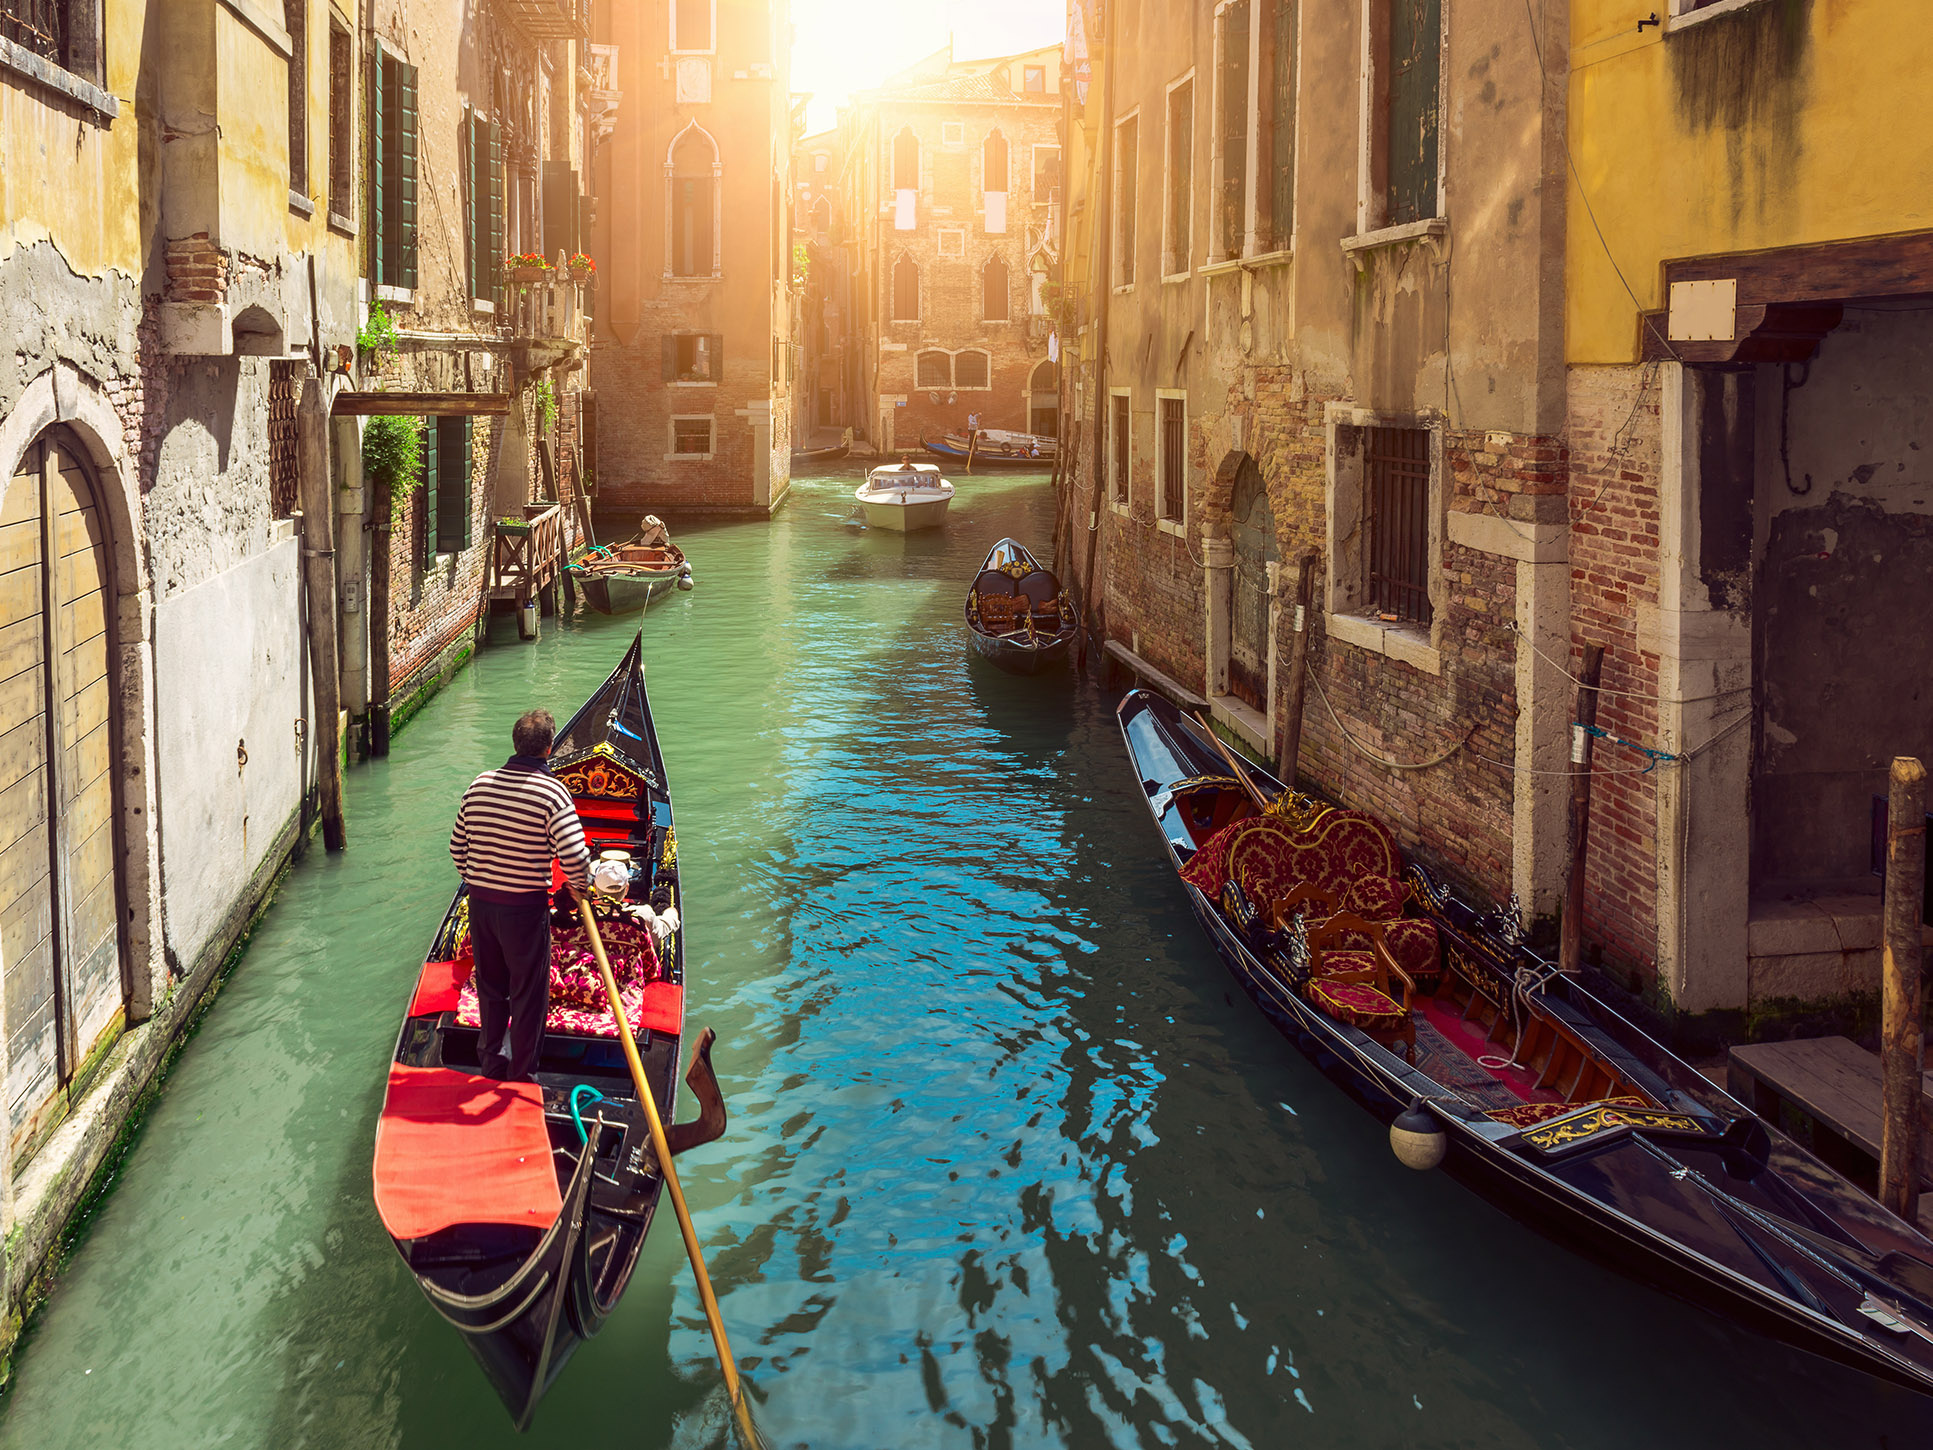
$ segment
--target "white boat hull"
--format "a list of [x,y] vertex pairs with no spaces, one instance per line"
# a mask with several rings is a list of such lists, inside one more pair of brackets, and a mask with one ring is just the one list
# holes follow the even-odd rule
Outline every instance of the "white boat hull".
[[867,527],[899,532],[908,532],[941,526],[951,500],[946,496],[910,499],[905,502],[877,499],[861,501]]

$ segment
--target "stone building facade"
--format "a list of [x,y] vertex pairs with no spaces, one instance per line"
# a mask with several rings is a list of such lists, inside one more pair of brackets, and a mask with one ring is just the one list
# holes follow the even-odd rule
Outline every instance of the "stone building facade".
[[594,161],[598,195],[607,198],[593,229],[601,276],[593,347],[598,383],[599,506],[632,522],[644,511],[767,515],[782,503],[789,481],[794,373],[790,173],[793,136],[789,76],[789,10],[783,0],[717,6],[709,0],[649,0],[598,8],[597,38],[620,52],[627,84],[613,133]]
[[880,452],[919,447],[921,438],[980,427],[1051,432],[1058,401],[1054,365],[1049,359],[1049,283],[1057,273],[1061,245],[1059,47],[992,59],[956,62],[948,48],[854,98],[839,120],[845,147],[840,183],[849,204],[856,299],[847,325],[852,359],[850,422]]
[[1298,771],[1308,785],[1381,814],[1416,854],[1485,898],[1518,897],[1528,916],[1554,912],[1560,881],[1567,683],[1560,672],[1567,597],[1563,349],[1563,26],[1534,34],[1509,0],[1443,6],[1359,0],[1316,17],[1296,0],[1239,0],[1180,13],[1142,0],[1075,9],[1067,287],[1056,323],[1065,345],[1062,559],[1098,635],[1117,662],[1205,705],[1221,727],[1265,760],[1281,752],[1295,591],[1305,567],[1312,575],[1311,656]]
[[793,392],[793,437],[799,447],[807,447],[816,434],[827,440],[849,428],[852,410],[847,329],[853,307],[852,249],[848,241],[849,221],[840,168],[843,155],[842,133],[836,129],[801,138],[793,152],[793,225],[804,270],[798,286],[799,325],[797,335],[799,366]]

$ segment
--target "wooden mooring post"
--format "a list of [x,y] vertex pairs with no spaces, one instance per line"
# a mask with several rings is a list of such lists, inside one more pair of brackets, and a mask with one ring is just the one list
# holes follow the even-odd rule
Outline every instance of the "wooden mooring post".
[[1292,792],[1296,785],[1307,677],[1310,614],[1313,596],[1313,585],[1318,556],[1314,549],[1306,549],[1294,564],[1297,572],[1290,620],[1291,636],[1282,742],[1277,775]]
[[1924,1044],[1921,1004],[1922,940],[1926,860],[1925,821],[1926,769],[1918,759],[1901,756],[1891,761],[1883,913],[1882,1014],[1882,1130],[1879,1177],[1880,1198],[1883,1205],[1909,1223],[1916,1222],[1920,1181],[1921,1105]]
[[1604,647],[1587,642],[1583,647],[1583,660],[1572,732],[1569,832],[1569,867],[1560,927],[1559,968],[1566,973],[1575,973],[1581,965],[1583,900],[1585,896],[1593,738]]
[[303,386],[297,409],[298,492],[303,514],[301,562],[308,603],[309,650],[314,686],[313,744],[318,758],[320,812],[326,850],[341,850],[345,843],[342,785],[340,718],[341,693],[338,654],[334,534],[335,504],[328,458],[329,409],[318,381],[311,378]]

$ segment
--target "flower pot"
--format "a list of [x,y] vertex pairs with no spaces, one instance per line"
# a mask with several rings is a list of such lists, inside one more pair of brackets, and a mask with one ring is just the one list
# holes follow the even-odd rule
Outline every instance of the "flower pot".
[[507,269],[507,276],[510,281],[522,283],[543,281],[552,269],[532,266],[514,266]]
[[571,268],[569,275],[573,281],[582,284],[589,282],[595,273],[589,268]]
[[500,536],[515,537],[528,537],[531,531],[531,527],[528,521],[499,521],[496,526],[497,532]]

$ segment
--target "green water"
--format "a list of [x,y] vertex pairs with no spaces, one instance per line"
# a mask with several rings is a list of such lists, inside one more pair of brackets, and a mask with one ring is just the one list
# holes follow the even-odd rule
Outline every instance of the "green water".
[[[725,1138],[680,1160],[735,1346],[773,1444],[824,1447],[1174,1446],[1908,1446],[1933,1441],[1927,1404],[1755,1338],[1534,1238],[1445,1178],[1400,1169],[1377,1126],[1268,1028],[1206,948],[1160,855],[1103,694],[1067,678],[1009,679],[969,655],[958,616],[966,580],[1002,533],[1045,544],[1053,506],[1041,479],[967,480],[944,531],[906,538],[853,528],[847,477],[801,482],[777,521],[682,529],[699,584],[644,620],[650,684],[677,803],[691,937],[689,1022],[714,1026],[732,1125]],[[496,642],[348,787],[350,851],[300,866],[184,1055],[22,1353],[0,1420],[0,1447],[700,1446],[726,1443],[717,1371],[676,1233],[665,1218],[606,1332],[579,1351],[521,1440],[470,1357],[405,1276],[370,1207],[369,1161],[384,1066],[415,969],[452,889],[446,830],[461,786],[504,754],[513,717],[534,702],[566,714],[617,661],[632,622],[590,618],[520,647],[500,623]]]

